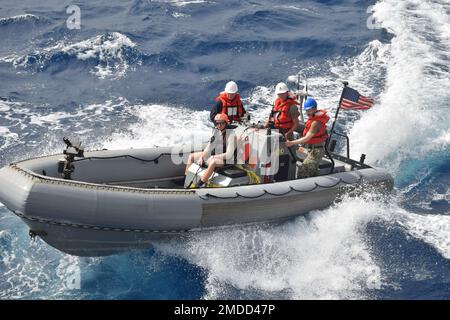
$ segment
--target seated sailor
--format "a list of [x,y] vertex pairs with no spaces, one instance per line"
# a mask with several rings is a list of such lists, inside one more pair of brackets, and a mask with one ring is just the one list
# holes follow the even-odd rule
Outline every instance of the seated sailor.
[[229,122],[228,115],[220,113],[214,117],[215,125],[214,135],[212,136],[210,141],[204,150],[200,152],[191,153],[187,161],[185,174],[187,174],[188,169],[193,162],[196,161],[198,165],[207,164],[207,169],[202,174],[197,184],[199,188],[205,183],[206,183],[213,173],[216,168],[222,167],[226,164],[234,164],[236,159],[236,136],[233,129],[227,128]]
[[246,111],[243,105],[239,94],[238,93],[238,88],[237,84],[233,81],[229,81],[226,85],[224,91],[220,93],[216,99],[216,104],[213,108],[210,113],[210,118],[213,123],[216,115],[221,113],[227,115],[230,122],[239,122],[246,117]]
[[318,172],[320,162],[325,153],[325,144],[328,137],[327,128],[326,124],[330,118],[325,110],[317,110],[317,103],[313,98],[308,98],[304,104],[304,109],[308,117],[303,133],[303,137],[299,139],[285,142],[286,146],[290,147],[297,144],[304,144],[308,150],[307,155],[303,163],[298,169],[296,176],[296,179],[316,176]]

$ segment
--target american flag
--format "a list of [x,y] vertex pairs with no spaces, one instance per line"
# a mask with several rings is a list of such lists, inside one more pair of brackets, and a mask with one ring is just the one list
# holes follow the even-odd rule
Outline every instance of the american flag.
[[345,87],[343,90],[341,103],[340,106],[341,108],[349,110],[365,110],[369,109],[373,106],[374,100],[372,99],[359,94],[359,92],[349,87]]

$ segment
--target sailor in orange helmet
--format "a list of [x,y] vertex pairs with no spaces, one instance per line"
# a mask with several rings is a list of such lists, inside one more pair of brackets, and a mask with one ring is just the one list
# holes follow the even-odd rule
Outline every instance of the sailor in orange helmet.
[[207,168],[203,173],[198,182],[196,187],[201,187],[206,183],[213,173],[216,168],[225,166],[223,164],[234,164],[236,161],[236,151],[237,140],[233,129],[227,128],[227,124],[229,124],[229,120],[226,114],[219,113],[215,116],[214,121],[216,129],[214,134],[210,141],[204,150],[200,152],[191,153],[187,161],[185,173],[187,175],[188,169],[193,162],[197,160],[197,164],[201,166],[203,163],[207,163]]
[[230,122],[239,122],[245,116],[246,112],[243,106],[242,102],[238,93],[238,87],[235,81],[229,81],[226,85],[224,91],[220,93],[216,99],[216,104],[213,108],[210,113],[210,118],[213,123],[216,115],[221,113],[227,115]]
[[307,155],[302,165],[298,168],[297,175],[297,179],[311,177],[317,175],[320,162],[325,153],[325,147],[328,136],[326,125],[330,118],[325,110],[317,110],[317,103],[313,98],[308,98],[305,102],[303,107],[308,117],[303,133],[303,137],[299,139],[285,142],[286,146],[290,147],[297,144],[304,144],[308,150]]

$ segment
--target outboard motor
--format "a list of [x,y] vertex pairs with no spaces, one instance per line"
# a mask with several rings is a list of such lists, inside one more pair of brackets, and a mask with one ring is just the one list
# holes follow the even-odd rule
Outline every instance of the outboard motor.
[[73,164],[75,157],[79,157],[84,158],[84,148],[81,147],[81,141],[76,141],[72,143],[68,138],[64,137],[63,140],[66,145],[66,149],[62,152],[65,154],[65,158],[59,160],[58,165],[58,173],[61,173],[64,179],[71,179],[71,175],[74,171],[75,168]]

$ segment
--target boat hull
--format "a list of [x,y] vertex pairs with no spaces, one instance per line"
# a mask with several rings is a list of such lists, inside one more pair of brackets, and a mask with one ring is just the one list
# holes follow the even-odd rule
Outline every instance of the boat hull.
[[[53,247],[70,254],[81,256],[95,256],[112,254],[133,249],[148,247],[152,242],[162,238],[184,236],[207,229],[239,224],[286,219],[329,206],[342,194],[350,188],[357,193],[362,192],[371,186],[376,191],[389,192],[393,187],[393,178],[384,170],[370,167],[363,169],[310,178],[275,183],[221,188],[185,189],[167,189],[157,188],[149,189],[56,178],[38,172],[43,171],[47,173],[53,169],[44,165],[55,163],[58,156],[49,156],[10,165],[0,170],[0,201],[23,220],[30,228],[32,234],[37,235]],[[130,160],[111,163],[109,170],[120,172],[130,167]],[[161,153],[161,149],[141,151],[150,159]],[[160,161],[158,171],[173,170]],[[100,170],[91,170],[91,174],[104,175]],[[137,149],[135,156],[142,156]],[[124,154],[119,149],[116,154]],[[43,167],[47,170],[36,170]]]

